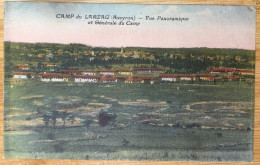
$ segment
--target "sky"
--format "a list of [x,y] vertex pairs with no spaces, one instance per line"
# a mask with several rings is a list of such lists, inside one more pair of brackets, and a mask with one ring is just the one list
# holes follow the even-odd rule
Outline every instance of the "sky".
[[[171,48],[188,47],[232,48],[255,50],[256,12],[255,7],[251,6],[195,5],[159,5],[103,4],[73,3],[23,2],[5,2],[4,37],[4,41],[21,42],[28,42],[33,43],[37,42],[58,43],[66,44],[71,43],[79,43],[97,47],[152,47]],[[130,22],[138,22],[139,26],[133,25],[126,25],[126,20],[124,25],[119,25],[120,20],[111,19],[114,15],[122,17],[135,17]],[[86,19],[86,15],[109,15],[109,20],[99,19]],[[188,18],[188,21],[173,21],[157,20],[159,16],[165,18]],[[96,25],[95,21],[115,21],[118,25]],[[74,14],[74,17],[70,19],[60,18],[60,14]],[[146,20],[146,16],[154,17],[154,20]],[[80,19],[76,19],[77,14],[83,17]],[[91,25],[90,21],[94,21]]]

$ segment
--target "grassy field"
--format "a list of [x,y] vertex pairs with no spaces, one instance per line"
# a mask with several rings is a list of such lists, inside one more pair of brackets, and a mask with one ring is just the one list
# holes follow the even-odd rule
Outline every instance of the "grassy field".
[[253,161],[253,132],[254,100],[254,86],[243,82],[227,82],[215,84],[211,83],[197,84],[117,84],[91,84],[59,83],[46,83],[31,81],[21,84],[15,84],[6,80],[5,84],[4,141],[4,158],[33,158],[64,159],[109,159],[132,160],[160,160],[183,161]]

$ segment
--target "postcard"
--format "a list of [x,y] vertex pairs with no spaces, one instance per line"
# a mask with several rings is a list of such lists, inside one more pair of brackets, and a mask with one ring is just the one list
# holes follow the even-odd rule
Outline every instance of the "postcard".
[[50,159],[113,160],[198,161],[231,162],[249,162],[253,160],[254,106],[255,72],[255,46],[256,12],[255,6],[195,5],[159,5],[70,3],[32,2],[5,2],[4,29],[4,54],[5,58],[4,85],[4,158]]

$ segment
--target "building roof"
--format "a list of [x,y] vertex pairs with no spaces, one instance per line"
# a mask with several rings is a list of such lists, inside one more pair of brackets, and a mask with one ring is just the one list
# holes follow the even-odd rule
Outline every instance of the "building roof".
[[210,72],[235,72],[235,68],[212,68]]
[[160,68],[134,68],[132,69],[133,71],[138,70],[163,70]]
[[156,78],[152,77],[128,77],[128,79],[127,77],[125,81],[138,81],[149,80],[153,80]]
[[40,73],[39,76],[41,76],[43,78],[48,78],[52,77],[59,78],[68,78],[69,76],[68,75],[53,73]]
[[32,72],[15,72],[12,74],[17,75],[34,75],[34,73]]
[[236,73],[244,73],[253,74],[254,72],[254,70],[250,70],[242,69],[238,69],[237,68]]
[[78,70],[61,70],[61,72],[66,73],[79,73],[83,71]]
[[110,73],[114,72],[112,73],[116,72],[111,70],[109,71],[98,71],[101,72],[112,72]]
[[92,71],[78,70],[61,70],[62,73],[70,74],[81,73],[87,73],[85,72],[92,73],[96,73],[96,71]]
[[17,68],[20,69],[29,69],[29,66],[27,65],[17,65]]
[[159,77],[168,78],[174,78],[178,77],[178,75],[174,74],[163,74]]
[[80,72],[85,72],[96,73],[96,71],[89,71],[83,70]]
[[241,78],[237,76],[228,76],[224,78],[234,80],[237,80]]
[[163,74],[159,77],[164,78],[175,78],[180,77],[193,78],[198,77],[196,76],[201,77],[212,78],[213,79],[217,77],[214,75],[192,75],[178,74]]
[[131,77],[128,77],[128,79],[127,77],[125,81],[142,81],[145,80],[140,77],[135,78]]
[[114,77],[102,77],[101,76],[100,81],[115,81],[117,79]]
[[206,78],[210,80],[212,80],[216,79],[216,76],[214,75],[196,75],[201,78]]
[[88,76],[78,75],[73,77],[77,78],[90,79],[99,79],[101,77],[95,76]]

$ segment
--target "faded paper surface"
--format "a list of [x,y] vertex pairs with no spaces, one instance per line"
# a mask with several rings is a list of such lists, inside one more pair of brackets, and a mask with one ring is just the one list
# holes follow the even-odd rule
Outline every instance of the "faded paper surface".
[[127,5],[103,4],[65,3],[11,2],[5,2],[5,78],[4,145],[4,157],[9,158],[70,159],[115,160],[150,160],[173,161],[253,161],[254,78],[255,54],[255,8],[251,6],[163,5]]

